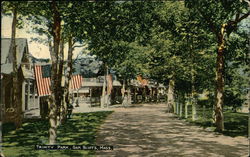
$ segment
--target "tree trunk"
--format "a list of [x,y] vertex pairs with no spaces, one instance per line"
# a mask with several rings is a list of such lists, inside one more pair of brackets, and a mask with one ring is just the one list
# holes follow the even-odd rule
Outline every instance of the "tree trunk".
[[187,96],[185,96],[185,117],[187,120],[188,116],[188,105],[189,101]]
[[176,112],[174,102],[174,89],[175,83],[173,79],[172,79],[170,80],[169,81],[168,93],[167,96],[168,94],[167,107],[167,112],[173,112],[174,110],[174,114]]
[[54,101],[55,99],[55,94],[53,93],[49,98],[49,104],[50,108],[49,119],[50,126],[49,131],[49,144],[54,145],[52,144],[56,144],[57,132],[57,107]]
[[107,65],[106,72],[106,82],[107,90],[105,98],[106,97],[105,101],[107,109],[111,103],[111,97],[112,85],[111,86],[112,82],[111,74],[109,77],[109,72],[108,67]]
[[207,119],[206,118],[205,116],[205,112],[206,108],[205,105],[203,105],[202,114],[203,120]]
[[174,103],[176,104],[176,114],[179,115],[179,102]]
[[123,79],[123,83],[121,91],[122,95],[122,103],[123,107],[127,107],[124,105],[126,105],[125,100],[125,79]]
[[130,106],[131,104],[131,93],[130,80],[128,81],[127,94],[127,106]]
[[59,68],[58,59],[59,50],[60,40],[61,25],[61,21],[56,3],[56,1],[54,0],[52,2],[52,9],[54,14],[53,19],[53,34],[52,32],[53,38],[53,50],[51,54],[52,65],[51,76],[51,95],[49,99],[50,106],[49,123],[50,121],[49,136],[49,144],[54,144],[56,143],[57,131],[57,125],[58,105],[60,105],[59,95],[58,90],[59,78],[58,73]]
[[[16,41],[15,43],[16,33],[17,15],[17,11],[16,7],[14,7],[12,13],[13,13],[12,32],[11,37],[11,41],[9,53],[9,59],[10,63],[12,60],[13,64],[13,108],[15,109],[14,116],[14,121],[16,128],[20,128],[22,124],[22,101],[26,101],[25,100],[21,100],[20,95],[21,92],[20,87],[22,86],[19,84],[23,82],[19,78],[17,61]],[[18,56],[21,57],[23,56]]]
[[105,104],[106,100],[105,102],[106,94],[106,76],[104,73],[104,79],[102,92],[101,103],[101,108],[104,108],[105,106]]
[[121,88],[122,97],[123,99],[125,92],[125,78],[123,81],[122,90]]
[[214,110],[215,115],[214,116],[216,128],[216,130],[220,132],[224,130],[224,120],[222,106],[223,108],[224,90],[224,78],[223,74],[224,70],[224,57],[225,41],[225,29],[226,25],[223,25],[221,29],[221,34],[220,32],[219,38],[217,54],[216,73],[216,88],[215,97],[216,101],[215,105]]
[[179,116],[182,117],[183,108],[183,104],[181,102],[180,105],[180,109]]
[[57,125],[59,126],[61,124],[63,117],[64,112],[65,114],[64,99],[64,94],[62,78],[64,65],[64,40],[65,39],[61,38],[60,46],[59,57],[59,68],[57,76],[58,74],[58,86],[57,84],[59,91],[58,90],[59,94],[58,92],[59,102],[59,107],[58,114],[59,118],[58,116],[58,121]]
[[197,119],[197,112],[196,108],[197,104],[196,95],[193,82],[192,80],[192,92],[191,97],[192,111],[192,121],[198,120]]
[[122,103],[123,107],[127,107],[127,106],[131,105],[131,91],[130,86],[129,82],[128,84],[129,80],[124,80],[123,82],[123,86],[122,90],[123,96]]
[[191,69],[192,73],[191,71],[192,75],[191,73],[192,77],[191,75],[192,83],[192,90],[191,97],[192,111],[192,121],[195,121],[197,119],[197,115],[196,106],[197,105],[196,98],[196,93],[194,83],[194,70],[192,65],[192,71]]
[[195,121],[197,119],[196,104],[196,93],[194,84],[195,82],[195,76],[194,61],[193,46],[193,39],[192,36],[190,40],[187,41],[191,44],[189,44],[190,46],[190,51],[191,67],[191,91],[192,89],[191,94],[191,98],[192,114],[192,121]]
[[146,88],[144,86],[142,93],[142,100],[145,104],[146,100]]
[[137,103],[136,94],[136,87],[134,87],[134,91],[133,100],[134,98],[133,103],[136,104]]
[[197,119],[197,115],[196,106],[197,102],[195,98],[192,98],[192,121],[198,120]]
[[72,61],[73,51],[73,44],[72,37],[69,37],[68,42],[68,51],[67,64],[67,68],[65,77],[64,94],[64,108],[63,117],[62,121],[64,122],[66,120],[67,116],[67,106],[70,102],[69,93],[70,93],[69,84],[72,74],[73,68],[72,64],[73,60]]

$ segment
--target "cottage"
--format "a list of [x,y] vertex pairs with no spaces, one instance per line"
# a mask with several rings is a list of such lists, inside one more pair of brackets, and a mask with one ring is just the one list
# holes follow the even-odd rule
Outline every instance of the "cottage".
[[[30,56],[29,52],[27,39],[23,38],[18,38],[15,40],[16,44],[16,52],[17,64],[18,72],[17,70],[20,87],[18,99],[22,102],[22,113],[23,115],[24,111],[30,109],[31,106],[35,107],[34,104],[35,97],[34,94],[35,90],[33,73],[32,68],[30,64]],[[13,121],[12,116],[14,110],[13,105],[14,107],[13,100],[13,60],[9,51],[10,47],[11,39],[7,38],[1,38],[1,81],[2,85],[1,90],[1,98],[2,96],[1,102],[3,105],[4,110],[3,115],[4,113],[4,117],[3,121]],[[33,101],[32,105],[30,105],[32,100]]]

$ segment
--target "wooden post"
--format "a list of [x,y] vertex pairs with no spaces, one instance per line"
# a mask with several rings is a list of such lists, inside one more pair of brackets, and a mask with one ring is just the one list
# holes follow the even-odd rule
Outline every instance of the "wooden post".
[[137,90],[135,85],[134,90],[134,104],[138,103],[137,102],[136,95],[136,90]]
[[30,108],[30,80],[28,80],[28,91],[27,95],[28,93],[27,101],[27,105],[25,106],[26,108],[24,109],[29,110]]
[[203,116],[203,120],[205,120],[205,112],[206,108],[204,104],[203,107],[203,112],[202,110],[203,114],[202,113]]
[[38,107],[41,111],[40,104],[40,96],[37,95],[37,109]]
[[102,90],[101,103],[101,108],[104,108],[105,104],[105,97],[106,93],[105,95],[106,88],[105,90],[106,86],[106,77],[104,74],[104,80]]
[[89,86],[90,99],[90,108],[92,104],[92,90]]
[[179,112],[179,102],[176,102],[176,113],[178,116]]
[[181,102],[180,104],[180,113],[179,114],[181,118],[182,116],[183,108],[183,104]]
[[35,101],[35,81],[33,81],[33,91],[32,95],[33,101],[33,108],[36,108]]
[[72,89],[71,94],[72,99],[71,103],[75,102],[74,101],[74,91]]
[[77,91],[77,101],[79,104],[79,88]]
[[188,105],[189,101],[187,96],[185,96],[185,117],[187,120],[188,116]]
[[24,80],[22,83],[22,111],[25,111],[25,99],[26,101],[25,96],[25,87],[26,83]]
[[156,91],[156,101],[158,104],[159,100],[159,88],[157,84]]
[[[109,82],[107,81],[111,81],[106,78],[106,83],[107,87],[106,94],[106,100],[105,98],[106,107],[108,108],[110,104],[110,94],[112,93],[109,93],[109,89],[107,88],[111,88],[109,86]],[[108,77],[109,73],[108,66],[106,68],[106,77]]]

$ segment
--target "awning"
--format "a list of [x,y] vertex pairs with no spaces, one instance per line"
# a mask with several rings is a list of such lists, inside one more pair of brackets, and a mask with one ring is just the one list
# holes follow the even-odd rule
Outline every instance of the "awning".
[[116,80],[113,81],[113,86],[117,86],[115,87],[119,86],[122,86],[120,82]]

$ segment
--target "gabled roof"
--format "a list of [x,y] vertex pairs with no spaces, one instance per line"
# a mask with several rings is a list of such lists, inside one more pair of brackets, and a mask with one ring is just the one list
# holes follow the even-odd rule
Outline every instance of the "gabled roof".
[[[11,40],[10,38],[1,38],[1,67],[2,73],[8,74],[12,72],[13,68],[12,67],[12,62],[14,61],[11,61],[8,59],[10,46]],[[17,56],[16,55],[17,60],[17,64],[18,68],[20,67],[22,60],[25,54],[24,54],[27,49],[28,51],[28,46],[27,39],[23,38],[16,38],[15,40],[16,44],[16,48]],[[28,53],[27,51],[26,53]]]
[[[15,40],[16,44],[17,48],[16,46],[17,54],[17,62],[18,66],[20,64],[25,51],[25,47],[26,49],[28,45],[27,40],[28,39],[22,38],[16,38]],[[10,38],[1,38],[1,64],[3,64],[7,63],[7,58],[9,54],[9,51],[11,40]]]

